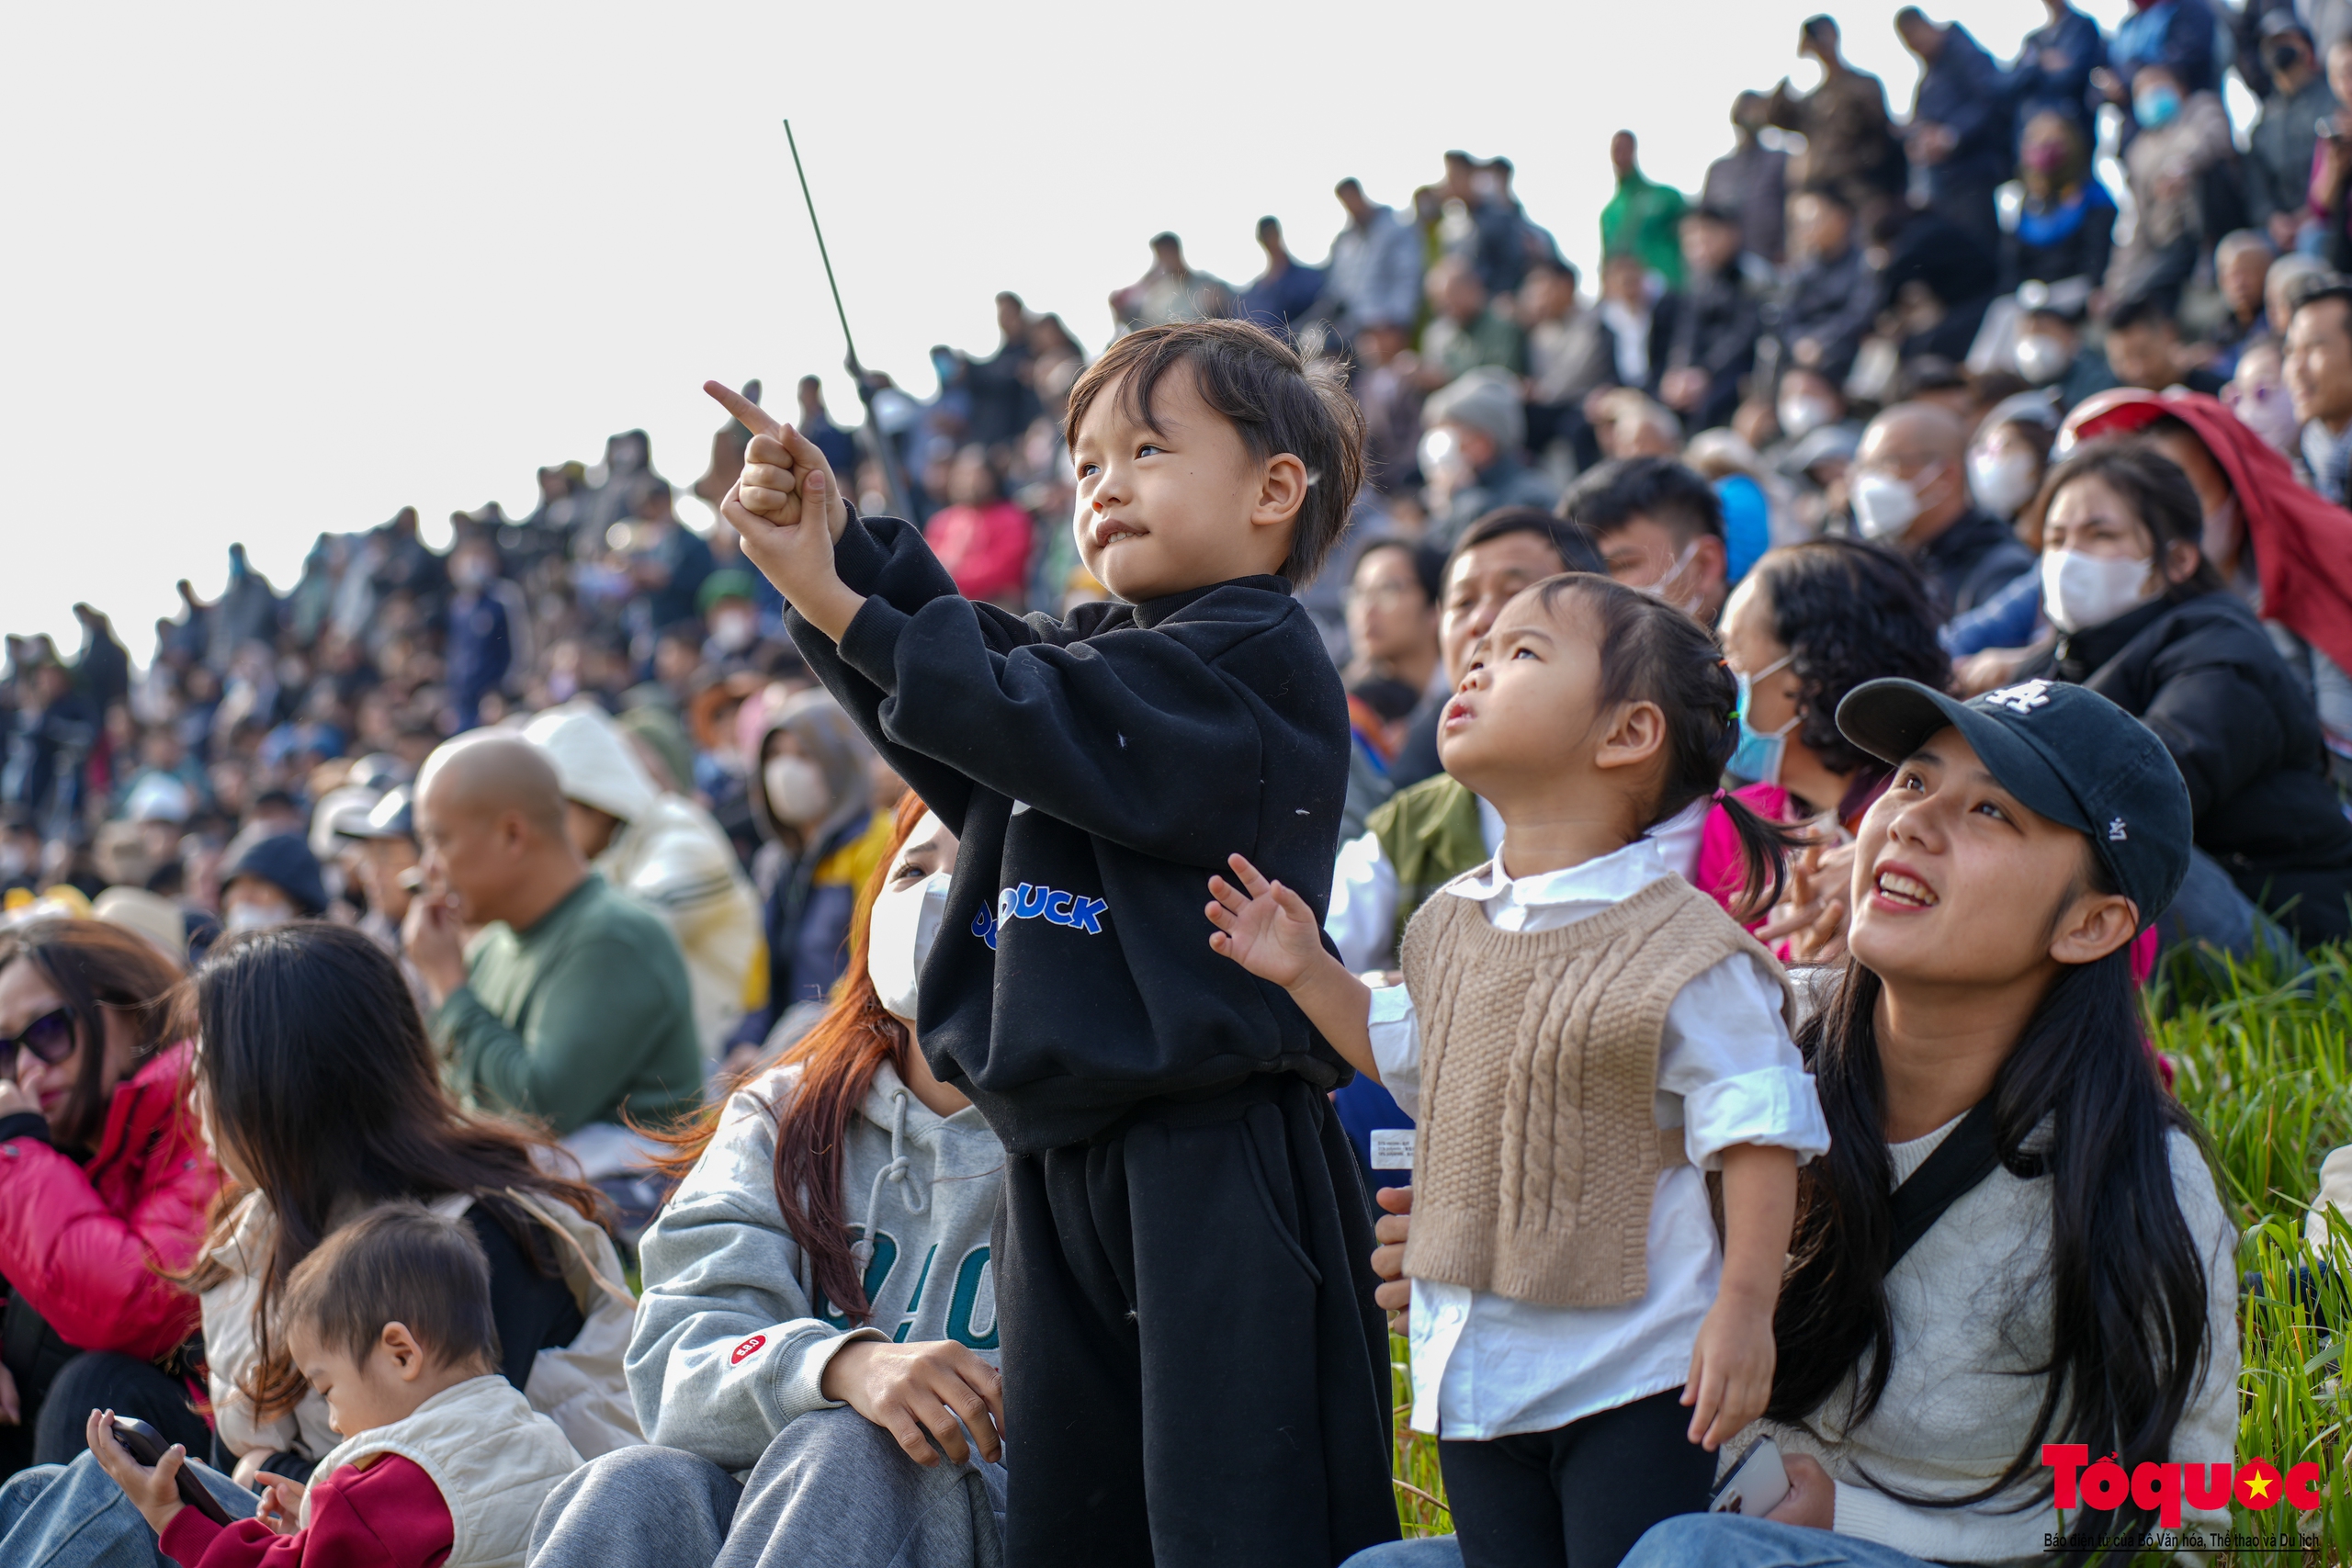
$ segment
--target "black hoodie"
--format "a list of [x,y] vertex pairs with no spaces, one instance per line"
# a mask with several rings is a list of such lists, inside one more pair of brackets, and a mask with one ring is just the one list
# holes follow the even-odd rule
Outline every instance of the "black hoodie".
[[1232,1085],[1254,1072],[1291,1072],[1327,1089],[1351,1075],[1284,992],[1210,950],[1206,882],[1238,851],[1324,915],[1345,790],[1350,737],[1343,689],[1313,622],[1279,576],[1238,579],[1136,604],[1084,604],[1065,623],[964,601],[915,528],[897,520],[853,518],[835,552],[841,579],[869,597],[837,646],[796,614],[789,629],[810,667],[961,844],[941,932],[922,974],[917,1032],[934,1073],[967,1091],[1012,1153],[1031,1153],[1090,1138],[1143,1100]]

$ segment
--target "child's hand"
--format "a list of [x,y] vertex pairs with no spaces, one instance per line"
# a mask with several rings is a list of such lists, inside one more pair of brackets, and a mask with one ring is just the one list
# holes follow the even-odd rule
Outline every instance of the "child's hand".
[[[833,547],[846,527],[847,513],[837,481],[821,452],[800,434],[719,383],[707,382],[704,389],[752,433],[742,472],[718,508],[723,517],[738,530],[745,554],[807,619],[837,641],[864,599],[842,585],[834,568]],[[802,525],[821,519],[823,528]]]
[[1209,938],[1212,948],[1258,976],[1288,988],[1295,987],[1317,961],[1327,957],[1320,942],[1321,929],[1312,911],[1295,892],[1266,878],[1247,860],[1237,852],[1227,862],[1248,891],[1247,896],[1216,875],[1208,882],[1214,899],[1204,909],[1208,919],[1219,929]]
[[93,1410],[85,1426],[85,1443],[98,1464],[121,1488],[159,1537],[186,1505],[179,1498],[176,1487],[177,1475],[186,1459],[185,1446],[174,1443],[153,1469],[139,1464],[113,1434],[111,1410]]
[[300,1529],[300,1507],[307,1490],[306,1483],[260,1470],[255,1476],[266,1486],[256,1516],[276,1533],[282,1535],[295,1534]]
[[1687,1437],[1712,1452],[1762,1414],[1769,1401],[1776,1358],[1771,1303],[1723,1293],[1709,1313],[1698,1335],[1680,1403],[1694,1407]]

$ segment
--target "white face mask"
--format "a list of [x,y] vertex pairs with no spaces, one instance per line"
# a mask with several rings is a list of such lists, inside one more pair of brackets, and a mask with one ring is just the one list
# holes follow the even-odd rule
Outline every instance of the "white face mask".
[[2034,333],[2020,337],[2012,351],[2018,371],[2030,383],[2038,386],[2055,381],[2064,375],[2073,360],[2063,341],[2045,334]]
[[2053,625],[2069,634],[2105,625],[2157,598],[2162,590],[2149,558],[2104,557],[2055,549],[2042,556],[2041,573],[2045,613]]
[[[1877,469],[1856,472],[1851,484],[1851,502],[1857,526],[1864,536],[1878,541],[1893,541],[1904,534],[1923,510],[1917,491],[1917,483]],[[1923,470],[1922,479],[1935,469]]]
[[297,918],[291,908],[281,903],[243,900],[226,910],[223,924],[224,930],[229,932],[267,929],[289,923]]
[[831,793],[820,769],[809,760],[793,755],[781,755],[766,761],[762,773],[770,811],[780,822],[796,827],[804,827],[821,820],[831,806]]
[[1797,396],[1782,399],[1778,405],[1777,420],[1783,435],[1792,440],[1800,438],[1829,423],[1836,410],[1826,400],[1814,397]]
[[1970,490],[1980,505],[2004,520],[2013,519],[2034,496],[2039,485],[2039,466],[2030,451],[2015,447],[1971,452],[1969,459]]
[[892,1016],[911,1026],[915,1021],[921,970],[935,942],[942,922],[953,872],[944,869],[917,883],[878,893],[871,909],[866,965],[879,1002]]
[[729,652],[739,652],[751,646],[756,636],[757,626],[755,615],[744,614],[727,614],[716,617],[712,624],[712,638],[718,648]]

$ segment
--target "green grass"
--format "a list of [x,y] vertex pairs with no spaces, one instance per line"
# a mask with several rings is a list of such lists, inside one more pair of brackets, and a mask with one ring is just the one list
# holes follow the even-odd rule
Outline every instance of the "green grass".
[[[2324,1506],[2315,1515],[2296,1520],[2284,1504],[2261,1514],[2240,1510],[2235,1527],[2244,1533],[2272,1535],[2292,1530],[2318,1540],[2304,1562],[2352,1562],[2352,1404],[2341,1383],[2335,1339],[2314,1329],[2290,1293],[2295,1273],[2333,1256],[2340,1266],[2322,1287],[2323,1314],[2335,1325],[2352,1323],[2352,1224],[2335,1219],[2328,1247],[2316,1250],[2304,1241],[2304,1224],[2323,1157],[2352,1138],[2352,957],[2330,950],[2298,978],[2265,969],[2175,969],[2148,1001],[2152,1034],[2176,1067],[2176,1092],[2207,1132],[2224,1202],[2242,1233],[2238,1273],[2258,1275],[2264,1289],[2243,1303],[2239,1458],[2267,1457],[2282,1468],[2310,1459],[2323,1464]],[[1391,1339],[1396,1406],[1396,1471],[1399,1519],[1408,1537],[1449,1531],[1433,1439],[1408,1430],[1409,1395],[1404,1341]]]

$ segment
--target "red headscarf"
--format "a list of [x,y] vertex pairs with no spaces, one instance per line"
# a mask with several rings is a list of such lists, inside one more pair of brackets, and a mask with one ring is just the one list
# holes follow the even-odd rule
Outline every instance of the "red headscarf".
[[2160,394],[2123,388],[2088,398],[2069,415],[2061,431],[2060,444],[2141,430],[2162,415],[2173,415],[2189,426],[2225,474],[2237,499],[2257,569],[2264,617],[2285,625],[2343,668],[2352,669],[2352,513],[2330,503],[2300,482],[2286,458],[2267,445],[2216,398],[2175,387]]

